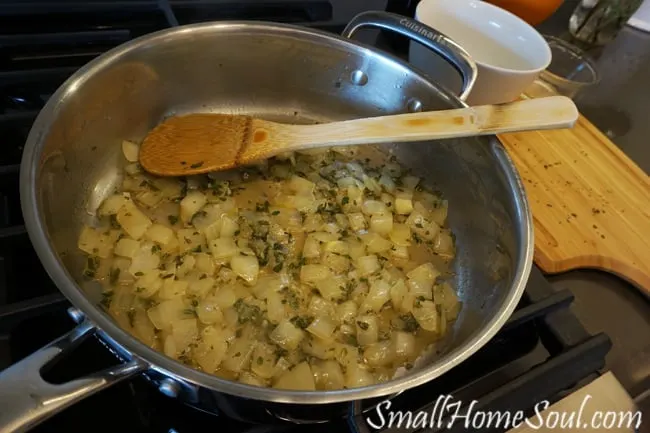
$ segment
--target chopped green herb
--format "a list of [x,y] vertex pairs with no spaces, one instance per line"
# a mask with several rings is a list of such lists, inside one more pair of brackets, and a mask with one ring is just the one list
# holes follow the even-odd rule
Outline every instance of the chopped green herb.
[[167,279],[172,277],[175,275],[172,273],[168,273],[170,274],[166,274],[161,277],[163,279]]
[[160,251],[161,251],[161,247],[159,245],[155,245],[151,247],[151,251],[152,253],[156,253]]
[[100,261],[99,257],[91,256],[87,258],[86,263],[86,267],[83,273],[86,277],[90,278],[94,278],[98,269],[100,264]]
[[344,340],[345,344],[346,344],[357,347],[358,346],[358,342],[356,336],[351,334],[345,334],[344,336]]
[[112,227],[113,228],[119,229],[120,227],[120,225],[117,219],[117,215],[115,214],[113,214],[109,216],[111,228]]
[[263,358],[264,357],[258,356],[256,361],[258,365],[262,365],[264,361]]
[[191,169],[192,167],[193,169],[202,167],[204,165],[204,161],[201,161],[190,165]]
[[271,215],[272,215],[276,216],[280,214],[280,211],[278,210],[276,210],[272,212]]
[[341,204],[344,205],[348,204],[350,200],[348,196],[344,196],[342,199]]
[[287,287],[284,287],[281,291],[286,297],[285,296],[286,303],[288,303],[291,308],[295,310],[299,308],[300,304],[299,298],[297,297],[296,293],[291,290]]
[[287,356],[288,355],[288,351],[285,349],[281,348],[277,348],[275,351],[276,360],[277,359]]
[[183,312],[185,315],[194,317],[198,317],[198,315],[195,309],[193,308],[186,308],[188,309],[184,309]]
[[119,278],[121,270],[118,268],[114,268],[110,270],[110,278],[109,276],[110,284],[112,285],[116,285],[119,280]]
[[139,271],[137,272],[136,273],[135,271],[134,276],[139,277],[144,275],[144,273]]
[[357,325],[360,329],[364,330],[364,331],[369,329],[369,324],[366,322],[360,321],[356,321]]
[[145,309],[149,309],[154,307],[158,305],[159,303],[158,301],[151,299],[145,299],[147,300],[143,300],[143,302]]
[[107,309],[110,307],[114,293],[113,291],[107,291],[102,293],[102,298],[100,302],[100,305]]
[[255,305],[250,305],[245,302],[240,298],[235,302],[234,307],[238,314],[238,322],[241,324],[248,322],[258,325],[260,325],[263,319],[262,313],[259,307]]
[[171,225],[175,225],[178,221],[178,217],[173,215],[168,215],[168,220]]
[[276,273],[281,271],[283,267],[283,263],[278,263],[273,267],[273,271],[276,272]]
[[419,326],[418,322],[412,314],[413,313],[407,313],[409,314],[401,315],[400,318],[404,324],[404,331],[409,332],[414,332],[418,330]]
[[290,319],[290,322],[295,326],[301,329],[305,329],[313,322],[314,318],[313,316],[295,316]]
[[127,315],[129,322],[130,326],[132,327],[134,326],[135,318],[136,311],[132,308],[127,311]]
[[268,212],[269,210],[270,204],[268,200],[265,200],[262,204],[258,203],[257,205],[256,203],[256,211],[261,212]]

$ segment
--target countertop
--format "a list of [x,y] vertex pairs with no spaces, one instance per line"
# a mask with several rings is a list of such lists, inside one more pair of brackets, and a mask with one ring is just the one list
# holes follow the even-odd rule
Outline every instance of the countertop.
[[[600,82],[576,97],[575,101],[582,114],[601,130],[645,172],[650,174],[650,34],[631,27],[624,27],[615,39],[603,48],[590,50],[596,61],[601,78]],[[575,294],[574,312],[590,332],[606,332],[613,341],[613,347],[607,358],[607,366],[644,410],[645,427],[649,428],[650,406],[650,301],[632,286],[614,276],[595,271],[576,271],[549,277],[555,289],[568,288]],[[568,19],[576,3],[567,1],[551,19],[539,26],[540,32],[557,36],[567,35]],[[616,173],[603,173],[603,176],[616,176]],[[646,202],[639,206],[649,206]]]

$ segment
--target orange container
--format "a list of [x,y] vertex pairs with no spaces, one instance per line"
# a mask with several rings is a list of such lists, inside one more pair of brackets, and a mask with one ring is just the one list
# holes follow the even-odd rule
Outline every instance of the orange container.
[[487,2],[502,8],[521,18],[531,25],[538,25],[552,15],[560,6],[564,0],[487,0]]

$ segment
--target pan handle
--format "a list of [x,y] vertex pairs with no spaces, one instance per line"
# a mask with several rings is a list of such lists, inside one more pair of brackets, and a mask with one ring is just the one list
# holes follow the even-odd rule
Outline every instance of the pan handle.
[[71,331],[15,364],[0,372],[0,433],[14,433],[25,432],[72,404],[122,380],[147,369],[148,365],[142,360],[135,358],[127,363],[118,365],[82,378],[61,384],[54,384],[44,381],[40,372],[52,362],[69,352],[95,331],[96,327],[87,320],[78,325]]
[[478,70],[476,64],[465,50],[450,38],[430,27],[413,19],[392,13],[377,11],[368,11],[356,15],[347,25],[342,33],[342,37],[351,38],[361,27],[375,27],[395,32],[411,39],[423,45],[438,54],[457,70],[463,80],[459,99],[465,101],[474,85],[477,78]]

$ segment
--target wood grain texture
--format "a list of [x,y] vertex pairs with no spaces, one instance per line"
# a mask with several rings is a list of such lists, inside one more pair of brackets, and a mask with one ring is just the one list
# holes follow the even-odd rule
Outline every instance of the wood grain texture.
[[[634,401],[612,372],[606,372],[605,374],[559,401],[551,405],[546,410],[541,410],[519,426],[511,429],[506,433],[533,433],[570,432],[593,433],[597,432],[608,433],[633,433],[637,424],[643,421],[642,414],[638,413],[638,409]],[[613,412],[618,416],[614,419],[615,425],[608,428],[602,427],[610,422],[604,416],[609,412]],[[563,418],[564,423],[557,422],[557,415]],[[626,414],[624,419],[621,414]]]
[[535,262],[546,273],[557,273],[580,268],[592,268],[607,271],[624,278],[650,295],[650,181],[647,175],[582,115],[573,129],[503,134],[499,136],[517,167],[525,185],[534,220],[535,232]]
[[571,99],[561,96],[552,97],[518,101],[509,104],[493,105],[375,117],[311,125],[282,124],[241,115],[199,113],[170,118],[154,128],[146,137],[141,146],[139,160],[144,169],[152,174],[173,176],[196,174],[227,169],[256,162],[286,152],[325,147],[430,140],[474,136],[516,131],[540,130],[571,127],[579,115]]

